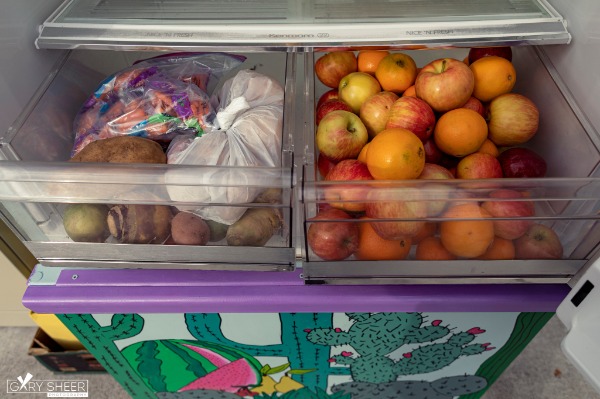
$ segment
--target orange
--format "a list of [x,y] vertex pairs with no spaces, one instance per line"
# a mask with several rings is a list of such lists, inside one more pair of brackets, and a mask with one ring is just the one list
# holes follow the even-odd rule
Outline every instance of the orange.
[[499,151],[497,147],[491,140],[487,139],[486,139],[477,152],[484,153],[486,153],[493,156],[497,158],[499,154]]
[[435,222],[426,222],[421,229],[415,236],[411,237],[411,240],[413,244],[417,244],[422,240],[425,238],[435,235],[437,231],[437,223]]
[[378,65],[383,58],[389,54],[389,51],[383,50],[360,50],[357,57],[358,65],[358,71],[363,72],[369,73],[374,75]]
[[357,160],[366,164],[366,157],[369,143],[366,143],[361,150],[357,158]]
[[439,237],[434,236],[430,236],[425,238],[419,242],[416,248],[415,257],[416,260],[454,260],[458,258],[451,253],[443,246]]
[[[355,253],[355,257],[359,260],[396,260],[405,259],[408,255],[410,251],[411,243],[410,239],[403,239],[391,240],[385,239],[378,235],[370,223],[365,221],[359,224],[359,242],[357,251]],[[366,217],[361,217],[360,220],[370,220]]]
[[417,179],[425,166],[425,152],[422,141],[413,133],[407,129],[399,128],[390,128],[382,131],[373,138],[369,144],[369,148],[366,155],[366,161],[368,169],[374,179],[380,180]]
[[457,157],[462,157],[477,151],[487,139],[488,131],[488,127],[485,119],[477,112],[473,110],[465,108],[457,108],[444,113],[439,119],[434,128],[434,140],[439,149],[445,153]]
[[440,238],[443,245],[449,252],[459,257],[472,258],[483,255],[494,240],[494,225],[491,219],[491,215],[477,204],[469,202],[459,204],[452,207],[445,212],[443,217],[449,219],[478,219],[476,220],[447,220],[440,222]]
[[476,258],[480,260],[510,260],[515,259],[515,247],[512,241],[499,237],[495,237],[492,243],[484,254]]
[[469,65],[473,73],[475,83],[472,95],[483,102],[487,102],[500,95],[510,92],[513,88],[516,82],[516,71],[512,62],[502,57],[496,56],[488,56],[478,59]]
[[413,85],[408,88],[402,93],[402,97],[406,97],[410,96],[412,97],[416,97],[416,93],[415,86]]
[[384,91],[391,91],[397,93],[401,93],[414,84],[417,74],[417,67],[413,58],[406,54],[402,53],[391,53],[383,58],[380,62],[376,70],[375,75],[381,86]]

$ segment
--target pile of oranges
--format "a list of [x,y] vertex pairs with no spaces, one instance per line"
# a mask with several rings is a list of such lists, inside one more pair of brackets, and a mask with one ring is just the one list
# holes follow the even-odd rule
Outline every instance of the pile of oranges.
[[[383,50],[363,50],[353,53],[356,59],[353,72],[370,75],[378,84],[382,92],[395,93],[396,102],[405,97],[414,97],[430,108],[436,120],[425,138],[422,133],[416,133],[409,127],[390,126],[390,121],[377,131],[369,131],[369,139],[355,159],[365,164],[373,180],[393,181],[398,180],[453,178],[482,178],[460,176],[459,163],[470,155],[479,154],[495,159],[513,138],[490,134],[490,123],[487,112],[492,102],[504,95],[511,94],[517,79],[517,74],[511,58],[492,54],[473,60],[444,59],[433,61],[420,69],[408,54]],[[438,208],[426,217],[442,217],[444,222],[421,222],[419,232],[402,237],[382,235],[373,220],[382,216],[363,212],[359,213],[348,212],[350,217],[358,220],[359,229],[358,248],[353,257],[360,260],[390,260],[411,257],[418,260],[493,259],[515,259],[515,246],[513,241],[497,236],[493,216],[476,201],[457,201],[454,193],[441,204],[429,201]],[[452,104],[453,99],[446,101],[444,92],[436,98],[426,93],[419,81],[425,79],[421,71],[438,61],[444,61],[437,64],[436,68],[445,68],[458,62],[472,79],[471,87],[466,87],[469,96],[460,93],[459,105],[446,107],[442,104]],[[446,169],[449,176],[439,177],[427,171],[433,162]],[[520,144],[531,138],[537,129],[537,125],[532,127],[532,132]],[[337,89],[335,83],[327,82],[331,92]],[[371,190],[386,189],[383,185],[373,185]],[[327,171],[320,170],[322,179],[327,180]],[[354,113],[364,118],[354,105]],[[398,201],[402,201],[402,193],[398,191]]]

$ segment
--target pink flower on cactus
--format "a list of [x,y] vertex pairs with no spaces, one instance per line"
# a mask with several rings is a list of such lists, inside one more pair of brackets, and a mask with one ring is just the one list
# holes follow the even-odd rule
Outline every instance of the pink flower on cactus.
[[435,320],[431,323],[433,326],[437,326],[441,324],[442,320]]
[[478,327],[473,327],[466,332],[473,335],[481,334],[486,332],[486,330],[484,330]]
[[402,356],[405,358],[412,358],[412,353],[404,353]]

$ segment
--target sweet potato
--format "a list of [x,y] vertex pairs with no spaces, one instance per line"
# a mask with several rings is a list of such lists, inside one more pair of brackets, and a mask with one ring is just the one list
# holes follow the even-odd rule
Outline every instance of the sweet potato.
[[282,224],[281,216],[278,209],[272,208],[249,208],[240,219],[229,227],[226,237],[228,245],[235,246],[264,246],[274,234],[276,230],[280,228]]

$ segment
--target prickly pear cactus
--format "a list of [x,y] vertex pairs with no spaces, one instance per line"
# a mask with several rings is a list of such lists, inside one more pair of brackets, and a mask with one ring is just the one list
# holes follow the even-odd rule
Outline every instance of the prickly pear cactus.
[[[396,381],[399,376],[427,373],[438,370],[450,364],[462,356],[470,356],[494,349],[487,344],[470,344],[476,335],[486,332],[477,327],[472,328],[465,332],[452,334],[448,326],[442,325],[442,320],[435,320],[428,325],[424,324],[422,313],[395,313],[346,313],[353,323],[347,332],[337,328],[316,328],[308,331],[307,340],[315,344],[333,347],[341,345],[351,345],[355,352],[344,352],[331,358],[329,362],[334,362],[340,365],[348,365],[354,381],[376,383]],[[426,344],[404,354],[401,360],[393,360],[388,355],[410,344]],[[446,342],[432,343],[446,337]]]

